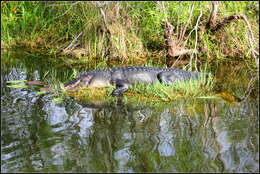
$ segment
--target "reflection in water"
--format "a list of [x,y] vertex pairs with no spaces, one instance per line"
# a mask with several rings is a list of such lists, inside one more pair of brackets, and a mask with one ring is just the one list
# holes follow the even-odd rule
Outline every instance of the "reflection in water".
[[[42,65],[27,57],[24,61],[12,61],[12,57],[8,57],[10,62],[4,62],[1,68],[1,81],[3,85],[1,99],[1,117],[2,125],[1,144],[2,148],[1,161],[1,172],[113,172],[259,172],[259,148],[258,101],[254,98],[249,98],[245,102],[232,104],[220,99],[189,99],[173,101],[171,105],[162,107],[143,105],[139,103],[133,104],[124,103],[101,107],[92,107],[83,103],[80,103],[69,97],[61,102],[53,102],[51,93],[40,95],[30,89],[22,88],[7,88],[4,82],[10,80],[27,80],[34,81],[39,80],[43,81],[46,71],[57,71],[56,77],[46,76],[46,78],[55,78],[61,81],[66,79],[61,72],[66,70],[48,64]],[[239,94],[242,87],[233,92]]]
[[252,104],[247,103],[241,107],[241,105],[237,105],[229,109],[229,112],[226,112],[226,117],[222,118],[216,117],[214,119],[213,127],[217,137],[217,141],[220,147],[220,153],[222,161],[224,162],[225,168],[231,171],[244,172],[244,169],[248,169],[250,171],[259,171],[258,156],[258,149],[255,148],[255,145],[259,142],[258,138],[258,134],[255,129],[250,126],[254,125],[258,127],[258,123],[254,124],[251,122],[256,120],[256,116],[249,112],[252,108],[247,108],[253,106],[253,102]]

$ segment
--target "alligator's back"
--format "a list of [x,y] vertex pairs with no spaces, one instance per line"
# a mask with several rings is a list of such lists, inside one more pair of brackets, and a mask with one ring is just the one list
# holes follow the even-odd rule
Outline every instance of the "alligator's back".
[[112,79],[114,80],[118,79],[123,80],[126,82],[130,83],[130,84],[139,82],[144,83],[154,83],[157,79],[157,75],[160,71],[160,68],[152,67],[133,66],[126,66],[122,67],[112,68]]
[[159,78],[165,78],[163,77],[167,76],[167,78],[171,78],[171,81],[188,79],[192,77],[196,77],[198,73],[196,72],[187,71],[178,69],[170,68],[151,67],[137,66],[123,66],[125,67],[120,67],[114,68],[110,71],[112,71],[112,79],[120,79],[130,83],[140,82],[145,83],[153,83],[159,80],[162,80]]

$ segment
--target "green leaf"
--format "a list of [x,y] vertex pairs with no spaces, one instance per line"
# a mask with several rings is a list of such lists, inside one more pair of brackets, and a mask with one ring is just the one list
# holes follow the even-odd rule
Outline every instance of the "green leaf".
[[14,88],[28,88],[28,86],[24,85],[7,85],[7,87]]
[[47,92],[45,91],[44,91],[35,92],[39,95],[44,94]]
[[56,97],[58,98],[53,98],[52,101],[55,102],[59,102],[63,100],[63,98],[61,97]]
[[13,80],[9,81],[6,81],[6,83],[23,83],[27,81],[28,80]]

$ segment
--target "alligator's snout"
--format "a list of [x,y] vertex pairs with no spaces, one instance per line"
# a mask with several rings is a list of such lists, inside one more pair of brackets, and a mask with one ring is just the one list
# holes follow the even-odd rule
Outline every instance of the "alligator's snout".
[[80,77],[77,79],[69,82],[65,84],[64,85],[65,90],[68,91],[73,91],[78,89],[82,87],[88,87],[89,84],[91,79],[91,76],[83,76],[85,77]]
[[71,81],[67,83],[64,84],[64,87],[66,91],[72,91],[76,89],[80,86],[80,80],[76,79],[78,80]]

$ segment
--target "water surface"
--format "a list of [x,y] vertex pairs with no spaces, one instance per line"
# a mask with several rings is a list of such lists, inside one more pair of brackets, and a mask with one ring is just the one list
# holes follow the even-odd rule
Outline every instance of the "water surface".
[[[3,53],[1,59],[1,153],[1,172],[8,172],[259,172],[259,119],[258,115],[259,103],[258,87],[255,85],[253,90],[247,99],[242,102],[235,102],[231,103],[222,99],[180,99],[165,105],[155,106],[142,103],[113,103],[109,105],[96,107],[69,97],[60,102],[53,101],[53,93],[38,94],[39,88],[35,85],[30,85],[26,88],[13,88],[7,87],[6,81],[15,80],[40,81],[47,85],[58,81],[66,82],[72,73],[72,69],[54,58],[42,55],[15,51]],[[219,89],[224,90],[240,98],[243,97],[248,87],[248,83],[254,74],[242,67],[235,69],[229,66],[219,65],[216,72]]]

